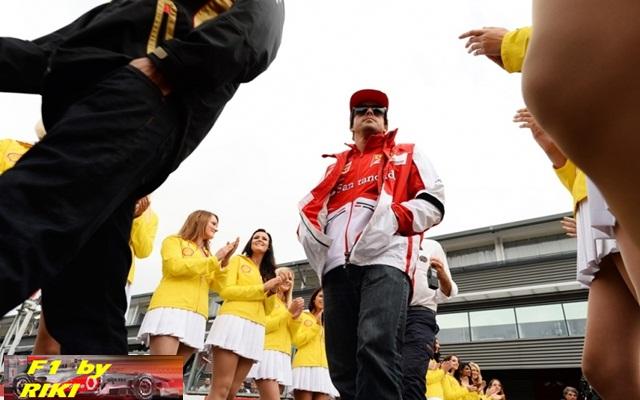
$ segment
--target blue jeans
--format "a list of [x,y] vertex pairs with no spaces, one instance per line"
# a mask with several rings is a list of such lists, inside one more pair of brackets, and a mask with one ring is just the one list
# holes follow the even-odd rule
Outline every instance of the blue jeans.
[[424,400],[426,388],[426,376],[429,360],[433,357],[435,337],[439,329],[436,322],[436,313],[432,310],[428,308],[419,306],[413,306],[408,309],[406,325],[405,339],[403,349],[403,400]]
[[376,265],[362,266],[348,265],[333,269],[323,277],[323,286],[325,310],[325,339],[331,379],[340,393],[342,400],[369,400],[373,399],[402,400],[402,348],[404,337],[409,289],[409,280],[402,270],[386,265]]

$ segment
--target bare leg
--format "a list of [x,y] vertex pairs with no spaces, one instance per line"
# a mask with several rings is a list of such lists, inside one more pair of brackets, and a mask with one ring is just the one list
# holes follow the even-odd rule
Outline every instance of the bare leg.
[[313,392],[306,391],[302,390],[296,390],[298,389],[294,390],[294,399],[297,400],[313,400]]
[[196,350],[195,348],[188,346],[183,343],[180,343],[177,351],[177,355],[179,355],[183,357],[183,364],[186,363],[191,356]]
[[626,231],[618,226],[616,226],[615,233],[617,242],[622,254],[622,259],[624,259],[624,263],[619,259],[616,264],[621,275],[624,279],[630,291],[634,296],[636,303],[640,304],[640,250],[632,241]]
[[633,0],[619,0],[605,4],[599,0],[535,0],[533,17],[535,26],[523,70],[523,87],[526,103],[539,122],[568,156],[590,176],[602,192],[620,223],[628,232],[636,246],[640,246],[640,187],[635,184],[640,173],[640,136],[637,132],[640,121],[640,80],[637,75],[640,64],[640,54],[631,50],[640,45],[640,2]]
[[259,379],[261,380],[256,380],[256,384],[258,388],[260,395],[260,400],[276,400],[280,399],[280,386],[277,381],[273,380],[265,379]]
[[38,331],[36,337],[32,354],[37,355],[60,355],[60,344],[51,336],[46,327],[44,316],[44,313],[41,312],[38,327]]
[[180,344],[179,339],[173,336],[161,335],[152,336],[150,338],[150,355],[176,355]]
[[328,395],[323,393],[313,392],[313,400],[330,400],[330,396]]
[[213,375],[208,400],[226,400],[231,392],[231,388],[233,384],[240,356],[228,350],[222,349],[218,347],[214,347],[212,352],[213,354]]
[[235,395],[239,389],[250,370],[253,364],[253,360],[247,359],[240,356],[237,366],[230,391],[227,397],[227,400],[231,400],[235,399]]
[[625,399],[640,398],[640,308],[616,268],[611,257],[606,257],[601,264],[601,268],[591,286],[588,309],[587,328],[583,358],[583,371],[589,382],[604,399]]

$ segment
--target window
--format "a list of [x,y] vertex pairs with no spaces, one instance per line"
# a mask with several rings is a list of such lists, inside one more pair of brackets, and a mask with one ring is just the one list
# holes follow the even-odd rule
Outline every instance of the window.
[[518,337],[515,320],[514,309],[502,309],[482,311],[470,312],[471,334],[472,341],[495,340],[504,340],[517,339]]
[[581,302],[564,303],[563,305],[565,316],[567,323],[570,336],[584,336],[585,334],[587,313],[587,301]]
[[468,322],[468,313],[455,313],[453,314],[447,314],[437,315],[437,322],[440,329],[438,336],[441,343],[451,343],[470,342],[470,336]]
[[447,260],[450,268],[460,267],[465,266],[483,264],[497,261],[495,249],[494,245],[462,250],[448,252],[447,256]]
[[576,250],[576,240],[573,238],[568,238],[563,234],[550,236],[515,241],[504,243],[505,255],[506,259],[510,260],[529,257],[536,257],[544,255],[568,252]]
[[519,337],[524,339],[531,338],[542,338],[549,337],[568,336],[567,327],[565,323],[562,306],[559,304],[546,305],[516,308],[516,312],[518,327]]

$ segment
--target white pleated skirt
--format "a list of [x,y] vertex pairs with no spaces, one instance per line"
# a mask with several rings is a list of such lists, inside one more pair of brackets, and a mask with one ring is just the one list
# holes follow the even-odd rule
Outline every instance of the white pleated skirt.
[[249,378],[253,378],[258,380],[265,379],[275,380],[280,384],[286,386],[292,385],[293,380],[292,376],[291,359],[291,355],[275,350],[264,350],[260,361],[253,365],[248,375]]
[[160,307],[151,310],[146,313],[137,337],[149,347],[149,342],[150,336],[164,335],[177,337],[181,343],[193,348],[200,350],[204,349],[204,339],[206,328],[206,318],[200,314],[188,310],[165,307]]
[[593,228],[591,216],[596,211],[592,210],[591,198],[588,197],[579,203],[576,217],[577,229],[577,281],[588,287],[591,283],[599,269],[599,265],[604,257],[610,254],[619,252],[616,241],[607,237],[600,231]]
[[328,369],[323,367],[297,367],[293,369],[293,387],[297,390],[303,390],[313,392],[324,393],[335,397],[339,395],[339,393],[332,383]]
[[263,351],[265,332],[264,326],[243,318],[231,315],[224,314],[215,318],[205,343],[208,346],[214,346],[231,351],[242,357],[256,361],[260,361]]

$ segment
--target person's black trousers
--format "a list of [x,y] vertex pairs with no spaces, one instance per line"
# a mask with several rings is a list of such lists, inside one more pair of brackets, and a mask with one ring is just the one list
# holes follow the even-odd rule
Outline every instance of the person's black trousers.
[[342,400],[368,400],[373,399],[402,400],[402,370],[401,359],[409,290],[409,280],[404,272],[391,266],[384,265],[350,266],[332,269],[322,279],[325,309],[324,315],[326,347],[331,379],[338,390]]
[[0,176],[0,315],[4,315],[38,289],[43,287],[43,306],[48,328],[54,338],[59,341],[64,354],[127,354],[127,349],[123,315],[125,308],[124,286],[131,259],[128,243],[135,201],[157,187],[167,177],[176,149],[181,124],[175,107],[146,76],[128,65],[116,70],[89,91],[86,96],[68,108],[61,118],[49,127],[45,138],[24,155],[17,165]]
[[432,310],[428,308],[419,306],[412,306],[408,308],[405,334],[405,339],[403,349],[403,360],[402,364],[403,370],[403,400],[424,400],[426,389],[426,376],[429,360],[433,357],[435,338],[439,329],[436,322],[436,313]]

